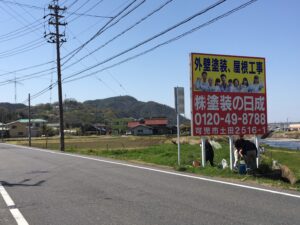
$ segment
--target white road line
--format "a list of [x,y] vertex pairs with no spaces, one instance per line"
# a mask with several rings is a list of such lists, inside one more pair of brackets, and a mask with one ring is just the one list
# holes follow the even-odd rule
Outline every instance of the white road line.
[[9,195],[3,186],[0,183],[0,192],[5,202],[10,209],[9,209],[12,215],[16,221],[18,225],[29,225],[26,220],[21,213],[18,208],[11,208],[16,206],[14,202]]
[[24,146],[19,146],[7,144],[6,145],[23,148],[35,151],[45,152],[47,153],[63,155],[84,159],[112,164],[134,168],[161,173],[166,174],[189,178],[199,180],[222,184],[249,189],[265,192],[292,197],[300,199],[300,195],[293,194],[285,192],[271,190],[263,188],[254,187],[252,186],[239,184],[223,181],[208,178],[179,173],[167,171],[156,169],[140,166],[117,162],[106,160],[94,158],[78,155],[60,152],[58,152],[47,150],[35,148],[32,148]]
[[10,211],[15,219],[18,225],[29,225],[19,210],[20,209],[14,208],[16,209],[10,209]]
[[0,192],[4,200],[8,207],[16,206],[15,205],[15,203],[14,202],[9,195],[3,186],[0,184]]

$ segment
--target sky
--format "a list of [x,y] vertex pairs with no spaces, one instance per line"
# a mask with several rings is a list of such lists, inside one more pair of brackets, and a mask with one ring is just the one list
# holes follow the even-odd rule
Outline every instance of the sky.
[[[300,69],[299,63],[300,55],[300,0],[257,0],[252,4],[234,13],[177,40],[148,52],[148,50],[204,23],[248,1],[244,0],[228,0],[175,28],[161,35],[156,35],[218,2],[209,0],[135,0],[60,0],[59,5],[67,8],[62,21],[68,24],[59,28],[66,34],[66,42],[61,45],[63,92],[63,98],[72,98],[82,102],[87,100],[102,99],[117,96],[130,95],[142,102],[153,101],[174,107],[174,86],[185,87],[185,116],[190,118],[190,53],[201,53],[261,57],[266,58],[266,75],[268,122],[300,122],[300,103],[299,99]],[[32,97],[31,105],[58,102],[57,85],[50,89],[50,84],[57,82],[55,44],[48,43],[43,34],[54,30],[48,25],[49,13],[48,6],[51,0],[0,0],[0,86],[0,102],[26,103],[29,92]],[[169,3],[149,16],[145,17],[166,3]],[[134,24],[133,28],[123,34],[121,33]],[[126,12],[124,8],[133,2]]]

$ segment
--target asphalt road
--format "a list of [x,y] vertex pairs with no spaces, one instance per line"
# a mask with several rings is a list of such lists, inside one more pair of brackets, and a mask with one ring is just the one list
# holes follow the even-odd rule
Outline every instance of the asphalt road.
[[[62,225],[117,224],[136,225],[157,224],[161,225],[206,224],[240,224],[286,224],[299,224],[300,218],[300,202],[299,193],[288,192],[294,195],[289,196],[236,186],[172,174],[168,171],[164,172],[149,170],[141,168],[112,163],[74,156],[28,149],[0,144],[0,182],[24,217],[29,225]],[[0,196],[0,225],[17,224],[5,202]]]

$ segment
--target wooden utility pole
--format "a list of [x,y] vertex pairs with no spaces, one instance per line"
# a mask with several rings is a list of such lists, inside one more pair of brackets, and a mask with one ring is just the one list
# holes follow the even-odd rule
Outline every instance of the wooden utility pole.
[[47,24],[51,25],[55,27],[55,31],[45,35],[45,37],[49,37],[49,38],[48,42],[57,44],[56,45],[57,59],[57,65],[58,89],[59,107],[60,129],[60,150],[63,151],[65,150],[64,139],[64,128],[63,107],[62,88],[61,75],[60,46],[63,42],[67,42],[64,38],[65,35],[60,33],[60,26],[66,26],[67,24],[68,23],[60,22],[60,20],[65,17],[60,14],[61,12],[66,10],[66,7],[62,8],[58,6],[58,0],[53,0],[53,4],[48,6],[48,8],[52,13],[49,14],[50,17]]

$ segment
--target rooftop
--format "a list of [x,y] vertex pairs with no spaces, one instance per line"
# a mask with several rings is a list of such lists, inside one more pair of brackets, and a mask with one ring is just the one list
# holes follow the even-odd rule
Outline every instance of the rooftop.
[[131,128],[135,127],[139,125],[153,126],[162,125],[166,125],[168,124],[168,120],[164,118],[160,119],[147,119],[139,121],[136,121],[128,122],[128,127]]
[[[48,121],[41,119],[31,119],[30,122],[33,123],[45,123]],[[18,122],[23,123],[28,123],[29,121],[29,119],[19,119]]]

